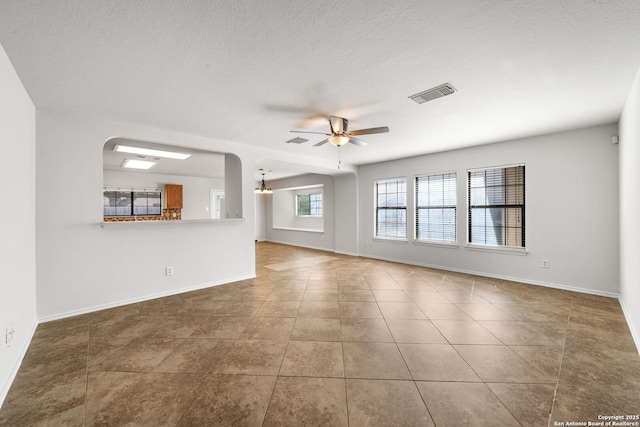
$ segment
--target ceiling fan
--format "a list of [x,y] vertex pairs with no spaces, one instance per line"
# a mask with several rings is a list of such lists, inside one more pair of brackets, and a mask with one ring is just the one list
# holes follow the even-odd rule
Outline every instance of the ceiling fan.
[[297,133],[306,133],[321,134],[329,137],[313,145],[315,146],[321,146],[328,142],[338,147],[339,147],[347,143],[352,143],[358,146],[366,146],[367,142],[354,137],[356,136],[389,132],[389,128],[387,126],[348,131],[348,120],[342,117],[330,116],[328,122],[329,120],[330,129],[331,133],[304,131],[290,131]]

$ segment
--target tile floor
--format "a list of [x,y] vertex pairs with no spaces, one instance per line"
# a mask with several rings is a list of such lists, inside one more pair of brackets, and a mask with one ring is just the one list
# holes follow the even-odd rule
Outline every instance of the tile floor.
[[141,426],[292,426],[296,425],[356,426],[544,426],[579,421],[598,421],[598,415],[635,415],[640,413],[640,360],[617,300],[527,285],[268,243],[257,243],[257,278],[47,323],[40,324],[0,414],[0,426],[134,425]]

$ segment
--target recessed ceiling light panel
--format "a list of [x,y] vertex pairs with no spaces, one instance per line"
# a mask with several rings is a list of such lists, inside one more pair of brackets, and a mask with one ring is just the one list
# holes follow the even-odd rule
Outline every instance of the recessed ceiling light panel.
[[122,167],[126,168],[139,169],[148,169],[156,164],[155,162],[146,161],[140,160],[126,159],[123,164]]
[[456,90],[450,83],[446,83],[441,85],[408,97],[417,103],[421,104],[442,97],[450,95],[456,92]]
[[145,156],[165,158],[184,160],[189,158],[193,155],[189,154],[176,152],[172,152],[159,150],[136,147],[121,145],[115,145],[114,151],[135,154]]

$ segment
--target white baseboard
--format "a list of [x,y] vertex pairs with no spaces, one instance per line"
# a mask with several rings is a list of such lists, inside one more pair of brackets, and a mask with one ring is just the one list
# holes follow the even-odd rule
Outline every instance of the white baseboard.
[[368,258],[399,263],[404,264],[436,269],[485,277],[511,281],[521,283],[557,289],[612,298],[618,298],[619,294],[615,293],[600,291],[586,288],[582,288],[558,284],[526,279],[526,278],[513,277],[469,270],[464,269],[460,269],[431,264],[414,262],[386,257],[382,257],[371,255],[361,255],[359,256]]
[[84,314],[131,304],[145,301],[174,295],[207,288],[226,284],[244,280],[252,279],[256,277],[255,272],[254,274],[234,278],[222,281],[211,282],[168,291],[120,301],[86,308],[48,316],[44,316],[39,319],[40,323],[44,323]]
[[518,277],[513,277],[463,269],[455,268],[432,264],[415,262],[387,257],[378,256],[367,254],[358,254],[336,251],[329,249],[302,245],[298,245],[281,241],[267,240],[268,242],[331,252],[351,256],[368,258],[398,263],[403,264],[436,269],[485,277],[545,287],[562,290],[612,298],[619,298],[619,293],[608,292],[559,284],[555,283],[545,282]]
[[38,325],[38,321],[36,319],[33,323],[28,334],[27,333],[27,338],[24,342],[18,358],[17,358],[11,371],[10,375],[5,384],[4,383],[0,392],[0,408],[1,408],[16,377],[26,353],[35,333],[36,329]]
[[299,247],[309,249],[318,250],[328,252],[334,252],[334,250],[330,248],[320,247],[309,245],[296,244],[294,243],[281,241],[273,240],[264,240],[267,242],[286,245],[288,246]]
[[623,298],[618,298],[621,307],[627,323],[631,334],[639,354],[640,354],[640,334],[636,327],[636,326],[633,322],[632,318],[630,315],[631,311],[625,304]]
[[347,252],[341,251],[337,251],[337,250],[333,253],[344,255],[356,257],[359,257],[360,255],[356,253]]
[[261,240],[261,241],[291,246],[304,248],[317,250],[335,253],[336,254],[358,257],[361,256],[357,253],[347,252],[335,250],[328,248],[324,248],[315,246],[295,244],[287,242],[282,241],[270,240]]

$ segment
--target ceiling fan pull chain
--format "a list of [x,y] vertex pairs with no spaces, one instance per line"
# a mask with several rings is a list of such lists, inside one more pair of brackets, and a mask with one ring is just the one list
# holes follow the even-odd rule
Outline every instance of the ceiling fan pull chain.
[[338,170],[342,169],[341,168],[341,153],[340,146],[338,146]]

